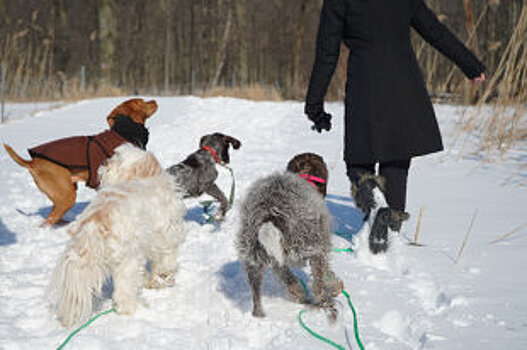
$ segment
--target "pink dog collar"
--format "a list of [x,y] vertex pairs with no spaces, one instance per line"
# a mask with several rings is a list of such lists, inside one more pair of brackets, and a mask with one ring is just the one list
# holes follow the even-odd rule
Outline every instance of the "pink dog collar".
[[314,186],[316,186],[316,183],[326,183],[326,180],[323,179],[319,177],[314,176],[307,174],[300,174],[300,177],[304,179],[308,182]]

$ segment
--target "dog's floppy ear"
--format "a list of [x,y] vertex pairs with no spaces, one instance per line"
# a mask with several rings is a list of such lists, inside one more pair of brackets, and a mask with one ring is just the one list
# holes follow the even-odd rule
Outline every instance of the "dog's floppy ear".
[[223,139],[226,144],[228,144],[230,143],[234,149],[239,149],[241,146],[241,142],[235,138],[232,137],[227,135],[223,135]]
[[209,136],[210,135],[205,135],[201,137],[199,142],[199,146],[200,148],[204,146],[204,144],[206,141],[206,140]]

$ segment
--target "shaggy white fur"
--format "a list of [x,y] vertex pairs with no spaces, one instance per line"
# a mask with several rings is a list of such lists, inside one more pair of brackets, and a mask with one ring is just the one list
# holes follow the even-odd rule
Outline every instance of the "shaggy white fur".
[[[65,326],[71,326],[89,317],[92,312],[94,297],[100,292],[103,282],[112,275],[114,289],[112,300],[117,313],[132,314],[136,309],[141,288],[161,288],[173,284],[178,255],[177,251],[184,238],[182,221],[185,210],[180,193],[171,176],[164,172],[157,160],[152,154],[129,145],[124,145],[116,149],[115,154],[100,170],[101,180],[101,189],[93,200],[70,226],[68,231],[72,238],[54,272],[49,289],[49,293],[61,323]],[[146,262],[150,261],[150,273],[146,276]]]

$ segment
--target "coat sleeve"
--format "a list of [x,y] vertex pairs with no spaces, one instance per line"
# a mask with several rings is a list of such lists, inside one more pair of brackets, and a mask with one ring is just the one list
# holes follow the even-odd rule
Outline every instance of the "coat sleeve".
[[485,67],[465,45],[458,39],[457,39],[449,29],[439,21],[435,14],[430,10],[422,0],[418,0],[411,20],[411,26],[428,42],[455,63],[464,73],[468,78],[472,79],[478,76],[485,71]]
[[321,110],[328,87],[335,70],[338,61],[345,23],[346,11],[346,0],[324,0],[321,13],[316,43],[316,54],[313,68],[310,79],[306,100],[306,113],[314,108]]

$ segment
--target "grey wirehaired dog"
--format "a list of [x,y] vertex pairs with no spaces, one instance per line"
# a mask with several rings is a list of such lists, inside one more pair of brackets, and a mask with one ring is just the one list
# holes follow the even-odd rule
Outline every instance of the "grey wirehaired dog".
[[214,198],[220,203],[220,207],[215,215],[215,220],[219,221],[223,219],[225,215],[230,208],[230,204],[226,197],[215,183],[218,173],[215,164],[227,164],[230,162],[229,151],[229,144],[235,149],[241,148],[241,142],[233,137],[219,133],[215,133],[202,136],[199,143],[200,149],[191,154],[182,162],[174,165],[167,169],[168,173],[174,176],[176,181],[185,194],[185,197],[198,197],[204,193],[208,194]]
[[285,285],[288,295],[295,301],[304,303],[308,302],[301,284],[290,270],[288,266],[303,266],[308,259],[310,264],[312,277],[312,289],[315,305],[329,310],[331,316],[336,317],[333,298],[343,290],[343,284],[334,274],[330,268],[328,258],[331,249],[330,216],[323,198],[313,186],[296,174],[285,172],[276,173],[258,180],[250,186],[241,206],[241,226],[235,241],[239,256],[247,273],[253,297],[253,315],[257,317],[265,316],[261,303],[261,287],[265,267],[270,266],[275,274]]

